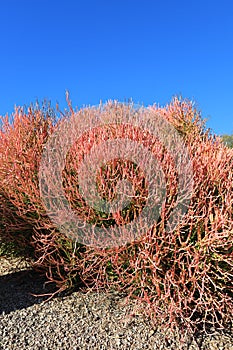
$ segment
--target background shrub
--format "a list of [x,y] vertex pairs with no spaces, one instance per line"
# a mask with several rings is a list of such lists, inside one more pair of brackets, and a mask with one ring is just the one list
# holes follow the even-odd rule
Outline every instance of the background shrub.
[[233,135],[229,135],[225,134],[221,136],[222,140],[223,140],[224,144],[230,148],[233,148]]

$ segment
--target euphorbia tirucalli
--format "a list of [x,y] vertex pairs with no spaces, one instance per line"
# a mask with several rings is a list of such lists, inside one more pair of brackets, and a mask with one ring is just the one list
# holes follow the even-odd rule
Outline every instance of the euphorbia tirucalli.
[[[224,146],[220,138],[212,135],[205,128],[205,123],[190,101],[175,98],[167,107],[148,106],[153,119],[153,113],[168,121],[181,134],[192,161],[193,180],[192,195],[186,214],[172,232],[167,231],[166,224],[176,203],[178,179],[177,170],[173,159],[160,140],[155,138],[146,130],[129,126],[108,126],[98,129],[87,130],[70,148],[62,174],[64,192],[73,210],[84,222],[108,229],[111,225],[123,228],[127,224],[138,218],[146,205],[148,194],[148,184],[145,174],[137,165],[126,159],[114,159],[101,166],[96,177],[96,186],[101,196],[109,202],[115,198],[118,181],[126,180],[131,183],[133,194],[129,203],[124,209],[107,214],[88,205],[80,192],[78,176],[80,166],[92,148],[109,139],[126,137],[146,147],[158,160],[166,181],[166,196],[158,219],[150,230],[146,230],[142,235],[122,246],[101,248],[81,244],[62,233],[50,219],[42,200],[39,185],[38,173],[43,150],[49,137],[54,133],[62,119],[54,125],[50,113],[44,114],[39,108],[25,112],[16,111],[14,122],[12,126],[3,118],[0,147],[1,164],[0,169],[0,182],[2,198],[1,209],[4,216],[1,235],[5,239],[13,236],[22,240],[24,228],[27,233],[26,243],[33,247],[33,267],[46,273],[49,281],[56,282],[59,291],[79,287],[83,290],[117,290],[126,293],[128,297],[136,298],[140,309],[151,317],[152,321],[160,322],[166,326],[176,326],[193,331],[203,329],[210,324],[220,327],[230,322],[233,309],[232,277],[233,255],[232,243],[233,231],[232,204],[233,194],[233,182],[232,173],[233,151]],[[112,115],[124,113],[130,106],[110,101],[98,112],[108,114],[110,122]],[[70,108],[69,118],[81,118],[86,113],[95,118],[98,108],[88,108],[74,112],[68,100]],[[177,152],[183,152],[178,146]]]
[[24,108],[17,107],[11,119],[8,115],[1,117],[0,144],[0,190],[1,200],[0,205],[2,229],[0,239],[4,241],[14,241],[19,249],[29,248],[34,227],[40,223],[40,215],[44,215],[45,211],[41,205],[40,198],[40,193],[38,183],[38,170],[41,156],[44,144],[55,128],[55,125],[59,124],[54,111],[49,104],[45,104],[41,107],[37,104],[34,106],[29,107],[27,113]]

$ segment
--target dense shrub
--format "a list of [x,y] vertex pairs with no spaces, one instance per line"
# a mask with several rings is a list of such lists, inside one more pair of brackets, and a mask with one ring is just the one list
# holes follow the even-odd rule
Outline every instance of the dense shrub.
[[45,212],[39,199],[40,195],[38,183],[38,172],[43,146],[47,139],[54,129],[57,121],[56,114],[49,104],[44,103],[41,108],[38,104],[29,107],[27,112],[22,108],[16,108],[12,119],[7,116],[1,118],[0,143],[0,221],[0,242],[13,242],[27,255],[28,252],[31,257],[31,252],[30,248],[32,237],[33,229],[41,220],[40,215],[44,216]]
[[[232,167],[233,163],[233,152],[225,146],[220,138],[210,134],[205,128],[205,123],[190,101],[183,101],[176,98],[165,108],[154,106],[149,108],[152,119],[160,115],[161,120],[167,120],[181,134],[192,161],[193,179],[192,197],[186,214],[178,226],[171,232],[166,231],[166,224],[176,201],[178,177],[173,159],[161,142],[147,131],[130,126],[112,125],[86,131],[72,146],[67,155],[63,174],[63,186],[67,199],[78,216],[90,224],[107,228],[114,226],[124,229],[124,225],[133,221],[141,212],[146,204],[147,184],[144,174],[134,163],[123,159],[114,159],[100,168],[97,178],[97,186],[102,198],[110,200],[114,197],[118,180],[127,179],[132,183],[134,194],[126,210],[121,210],[108,214],[88,206],[79,191],[78,170],[84,158],[90,151],[93,145],[98,145],[104,140],[127,137],[145,146],[157,158],[165,176],[166,184],[166,199],[158,219],[151,229],[147,230],[124,245],[102,248],[98,244],[91,246],[83,244],[59,231],[49,218],[40,195],[38,173],[43,147],[47,139],[56,129],[49,115],[45,115],[39,110],[21,114],[19,110],[15,114],[14,124],[10,127],[6,118],[1,137],[0,153],[1,157],[0,174],[3,220],[1,235],[5,237],[17,232],[13,239],[23,236],[28,229],[30,234],[25,236],[27,244],[33,245],[35,261],[32,266],[46,273],[49,280],[56,283],[60,291],[80,286],[82,290],[118,290],[140,301],[136,306],[157,322],[164,322],[167,326],[180,325],[181,329],[196,330],[198,325],[204,328],[212,324],[221,327],[230,322],[233,309],[232,275],[233,257],[232,241],[233,233],[232,207],[233,189]],[[130,106],[114,102],[110,102],[100,108],[88,108],[74,112],[71,107],[70,117],[81,121],[84,115],[88,114],[92,118],[97,115],[106,114],[110,121],[112,115],[126,113],[133,110]],[[51,176],[51,186],[55,179]],[[177,146],[178,153],[183,151]]]

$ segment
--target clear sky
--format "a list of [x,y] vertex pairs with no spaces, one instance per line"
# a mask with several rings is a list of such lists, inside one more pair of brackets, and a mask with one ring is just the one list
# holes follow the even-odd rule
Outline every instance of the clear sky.
[[204,118],[209,118],[207,124],[216,134],[233,133],[233,0],[199,0],[194,1],[180,0],[76,0],[0,0],[0,114],[12,113],[15,105],[27,105],[38,100],[49,99],[54,106],[58,101],[61,109],[65,108],[65,91],[69,90],[73,106],[96,105],[100,100],[117,99],[121,102],[132,98],[134,102],[146,105],[157,103],[163,106],[177,94],[195,101]]

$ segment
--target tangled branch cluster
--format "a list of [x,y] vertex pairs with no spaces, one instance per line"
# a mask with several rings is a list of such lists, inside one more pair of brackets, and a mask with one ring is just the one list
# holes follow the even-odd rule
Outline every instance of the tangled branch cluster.
[[[40,192],[38,174],[44,145],[63,120],[57,120],[51,109],[31,108],[26,112],[19,109],[15,111],[13,123],[10,123],[7,117],[2,118],[3,127],[0,133],[0,241],[15,241],[19,246],[32,248],[32,264],[34,268],[45,273],[50,282],[55,282],[59,291],[80,287],[83,290],[117,290],[138,301],[138,308],[153,320],[171,326],[179,325],[183,329],[196,330],[198,327],[204,329],[210,325],[222,327],[230,322],[233,311],[233,294],[232,287],[233,265],[233,250],[232,246],[233,230],[232,206],[233,200],[233,151],[227,148],[219,138],[210,134],[199,114],[190,102],[175,98],[172,103],[163,108],[155,106],[150,107],[151,114],[159,115],[171,124],[183,138],[192,161],[193,175],[192,197],[187,212],[175,229],[171,232],[166,231],[166,224],[177,199],[177,174],[174,161],[161,142],[148,132],[131,126],[111,125],[87,131],[75,142],[67,154],[65,167],[62,174],[64,192],[73,210],[83,221],[98,227],[108,228],[114,226],[122,228],[140,216],[148,196],[147,180],[142,170],[130,160],[113,159],[100,168],[96,178],[97,190],[103,199],[110,201],[115,198],[119,181],[126,180],[131,183],[133,194],[128,204],[125,208],[107,214],[96,208],[90,207],[79,191],[78,173],[80,165],[93,146],[109,139],[126,137],[146,147],[157,159],[163,171],[166,182],[166,197],[158,219],[150,229],[144,231],[142,235],[122,246],[100,248],[96,246],[86,246],[60,232],[47,213]],[[69,118],[82,118],[83,113],[93,114],[104,113],[111,119],[112,114],[125,112],[129,106],[115,102],[110,102],[103,107],[95,109],[88,108],[74,112],[71,106]],[[54,180],[51,176],[51,187]]]

